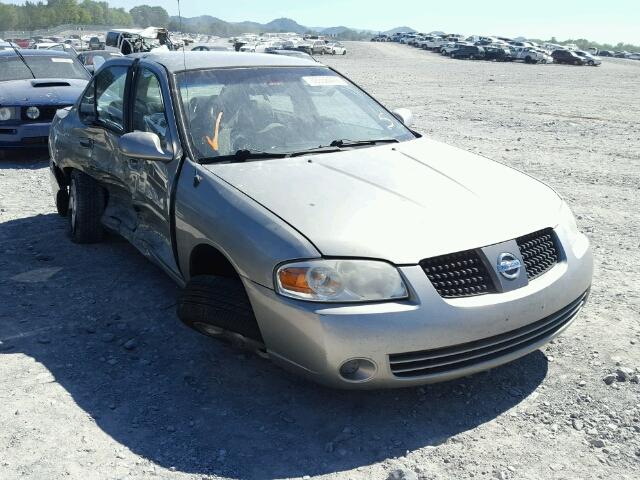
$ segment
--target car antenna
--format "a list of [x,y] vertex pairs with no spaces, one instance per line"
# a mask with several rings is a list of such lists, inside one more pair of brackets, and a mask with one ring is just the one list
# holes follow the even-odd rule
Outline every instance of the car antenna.
[[19,51],[13,43],[14,42],[9,42],[12,47],[14,51],[28,69],[30,72],[33,78],[36,79],[36,77],[31,68],[26,61],[24,57]]

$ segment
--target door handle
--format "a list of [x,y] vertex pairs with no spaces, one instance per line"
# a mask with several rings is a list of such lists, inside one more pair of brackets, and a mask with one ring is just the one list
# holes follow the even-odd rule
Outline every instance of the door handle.
[[79,142],[82,147],[92,149],[93,147],[93,140],[89,139],[82,139],[84,140],[80,140]]

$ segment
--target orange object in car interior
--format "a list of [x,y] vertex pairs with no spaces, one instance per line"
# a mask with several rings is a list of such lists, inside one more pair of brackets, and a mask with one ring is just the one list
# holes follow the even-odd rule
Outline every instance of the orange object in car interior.
[[220,112],[217,117],[215,125],[213,139],[206,135],[207,142],[214,151],[219,151],[219,131],[221,120],[224,112]]

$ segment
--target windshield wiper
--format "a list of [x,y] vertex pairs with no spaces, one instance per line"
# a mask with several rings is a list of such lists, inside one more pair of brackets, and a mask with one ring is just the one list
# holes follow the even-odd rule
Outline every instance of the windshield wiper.
[[335,140],[331,142],[330,146],[343,148],[344,147],[361,146],[381,144],[390,143],[399,143],[399,140],[392,138],[386,138],[382,139],[358,140],[341,139]]
[[339,152],[342,150],[336,146],[331,145],[329,146],[321,146],[307,149],[293,152],[286,154],[287,157],[294,157],[306,155],[328,153]]
[[241,163],[248,160],[261,159],[269,159],[284,158],[288,156],[286,153],[273,153],[258,151],[253,151],[245,149],[242,149],[231,155],[223,155],[215,157],[199,158],[199,164],[228,163]]
[[36,77],[34,73],[29,65],[26,61],[24,57],[15,46],[11,41],[10,43],[14,51],[26,67],[30,72],[33,78],[36,79]]

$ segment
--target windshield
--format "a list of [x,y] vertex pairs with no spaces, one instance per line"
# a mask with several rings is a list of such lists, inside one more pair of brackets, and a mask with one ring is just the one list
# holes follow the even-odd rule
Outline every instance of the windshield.
[[25,60],[31,69],[32,73],[18,56],[0,57],[0,81],[20,80],[27,79],[40,78],[79,79],[88,79],[89,75],[84,68],[78,61],[71,58],[65,57],[33,56],[26,55]]
[[239,151],[262,152],[277,154],[288,154],[329,145],[338,140],[360,141],[375,140],[407,141],[416,137],[394,117],[358,88],[326,67],[265,67],[261,68],[242,68],[190,71],[177,74],[178,82],[186,116],[185,121],[190,139],[198,155],[202,158],[232,155]]

